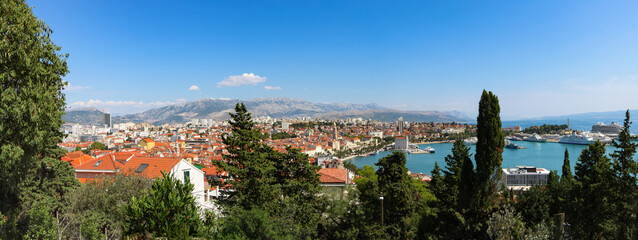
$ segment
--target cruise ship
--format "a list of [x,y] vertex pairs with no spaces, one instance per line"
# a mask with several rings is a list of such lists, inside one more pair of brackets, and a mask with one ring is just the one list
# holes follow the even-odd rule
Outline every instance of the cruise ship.
[[611,124],[607,125],[601,122],[598,123],[592,126],[591,133],[601,133],[607,135],[618,135],[622,130],[623,128],[624,127],[614,122],[611,122]]
[[588,145],[597,141],[599,141],[606,144],[612,142],[611,138],[599,133],[590,134],[590,133],[585,131],[579,134],[575,133],[575,132],[571,135],[565,136],[561,138],[558,142],[560,143],[571,144]]

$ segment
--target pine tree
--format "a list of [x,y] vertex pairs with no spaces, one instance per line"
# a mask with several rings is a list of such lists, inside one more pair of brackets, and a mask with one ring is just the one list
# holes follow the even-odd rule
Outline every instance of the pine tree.
[[484,90],[479,103],[479,113],[477,119],[477,135],[478,141],[476,145],[476,153],[475,158],[476,162],[475,183],[474,187],[476,196],[474,209],[483,213],[488,213],[492,208],[497,197],[498,185],[501,175],[502,152],[504,147],[504,137],[501,131],[500,108],[498,99],[492,92],[488,92]]
[[432,193],[436,196],[439,201],[443,201],[441,199],[442,195],[444,195],[444,191],[446,190],[446,187],[443,182],[444,176],[442,176],[441,171],[442,171],[437,162],[436,161],[434,167],[431,173],[431,179],[429,183],[429,187],[428,187]]
[[469,148],[465,145],[461,139],[457,139],[454,143],[452,150],[452,155],[448,155],[445,157],[446,165],[446,170],[443,170],[445,177],[443,181],[446,188],[445,194],[443,196],[440,200],[444,201],[446,205],[458,211],[458,206],[460,191],[462,187],[461,182],[462,175],[466,173],[463,172],[463,166],[465,161],[471,161],[470,157]]
[[625,116],[624,125],[623,129],[618,135],[618,141],[613,140],[611,145],[617,149],[610,155],[613,160],[612,166],[616,176],[615,190],[618,218],[617,223],[619,227],[615,237],[619,239],[634,238],[638,237],[638,225],[636,215],[638,208],[636,201],[638,198],[638,189],[636,185],[637,181],[638,168],[638,164],[634,159],[634,155],[638,144],[631,142],[635,137],[631,136],[629,130],[631,124],[629,110],[627,110]]
[[223,136],[223,141],[227,146],[228,154],[224,155],[224,161],[215,162],[216,166],[228,172],[230,177],[223,180],[226,182],[218,182],[213,184],[228,184],[234,191],[223,194],[218,201],[229,211],[250,212],[254,208],[267,211],[269,216],[282,229],[278,230],[299,238],[306,238],[315,236],[322,209],[322,197],[318,196],[321,188],[317,172],[319,168],[311,164],[307,155],[292,147],[287,147],[285,153],[279,152],[261,142],[261,135],[254,125],[251,115],[247,110],[244,104],[238,103],[235,108],[235,113],[231,113],[231,118],[229,122],[232,128],[232,134]]
[[174,178],[171,174],[163,173],[162,179],[156,178],[152,184],[148,193],[139,198],[133,197],[125,208],[126,214],[126,235],[139,237],[151,235],[155,237],[161,237],[169,239],[187,239],[191,236],[195,235],[200,228],[201,223],[197,206],[195,202],[195,197],[192,195],[193,185],[187,182],[185,183]]
[[235,113],[230,113],[231,117],[229,121],[232,128],[231,134],[226,134],[222,136],[223,143],[227,145],[228,154],[224,155],[224,161],[213,162],[216,166],[229,173],[229,177],[225,179],[223,183],[219,182],[215,184],[228,184],[232,187],[234,191],[227,192],[220,197],[220,203],[226,207],[239,206],[245,209],[250,209],[252,205],[263,206],[278,198],[278,194],[272,174],[275,169],[273,162],[268,158],[276,157],[271,148],[267,147],[260,143],[261,135],[255,127],[250,114],[243,103],[237,103],[235,109]]
[[599,239],[612,237],[617,230],[618,226],[614,219],[616,207],[614,200],[613,186],[614,173],[611,168],[612,164],[610,159],[606,156],[604,144],[597,142],[589,145],[589,148],[584,149],[579,157],[575,168],[576,172],[574,177],[575,181],[571,194],[574,198],[572,201],[572,206],[573,212],[567,216],[568,221],[571,225],[571,231],[576,239]]
[[406,160],[404,153],[400,152],[396,152],[381,159],[375,164],[378,168],[377,172],[380,192],[381,191],[385,197],[384,204],[384,213],[385,223],[388,232],[393,239],[410,239],[414,237],[416,228],[411,223],[411,218],[413,218],[416,208],[415,196],[417,192],[413,184],[412,177],[408,174],[408,170],[405,166]]

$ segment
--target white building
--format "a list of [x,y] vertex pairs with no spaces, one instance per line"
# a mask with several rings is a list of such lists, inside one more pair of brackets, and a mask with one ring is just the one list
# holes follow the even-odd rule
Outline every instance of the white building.
[[99,178],[102,175],[112,175],[118,172],[126,174],[133,174],[153,179],[162,177],[162,172],[168,173],[178,180],[193,184],[192,194],[195,198],[198,205],[204,209],[209,209],[214,207],[214,203],[210,201],[205,185],[206,180],[204,172],[180,158],[146,157],[141,157],[133,155],[127,155],[124,153],[118,153],[114,154],[108,154],[85,163],[79,166],[75,167],[76,176],[81,182],[85,182],[89,179]]
[[381,131],[372,131],[368,133],[370,136],[374,138],[374,137],[383,138],[384,136],[383,137],[383,132]]
[[502,171],[503,171],[502,180],[505,184],[508,189],[518,191],[522,190],[526,190],[530,187],[536,185],[543,185],[547,183],[549,177],[550,171],[542,168],[537,168],[533,166],[518,166],[514,168],[503,168]]
[[394,149],[399,150],[405,150],[409,148],[409,142],[407,137],[403,136],[399,136],[395,138],[395,144]]
[[403,117],[399,117],[397,122],[398,130],[399,134],[403,134],[404,124],[405,124],[403,120]]

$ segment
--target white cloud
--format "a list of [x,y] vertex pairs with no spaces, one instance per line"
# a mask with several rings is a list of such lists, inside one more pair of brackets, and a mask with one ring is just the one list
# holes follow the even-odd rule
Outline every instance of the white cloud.
[[229,98],[219,98],[219,100],[222,100],[227,101],[232,99]]
[[282,88],[277,86],[273,87],[274,86],[264,86],[264,89],[267,90],[281,90]]
[[224,86],[229,87],[235,87],[245,85],[256,85],[259,83],[265,82],[266,81],[266,77],[262,77],[254,74],[252,73],[245,73],[241,75],[239,75],[229,76],[222,81],[217,83],[217,86],[220,87]]
[[187,90],[194,91],[199,91],[200,89],[198,86],[194,85],[193,85]]
[[75,91],[88,90],[92,88],[89,86],[79,86],[73,85],[69,82],[67,86],[63,89],[70,92],[71,91]]

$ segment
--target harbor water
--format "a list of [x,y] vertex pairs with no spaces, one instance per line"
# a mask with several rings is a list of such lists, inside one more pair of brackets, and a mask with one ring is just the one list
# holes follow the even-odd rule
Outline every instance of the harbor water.
[[[517,145],[527,148],[525,149],[504,149],[502,167],[533,166],[540,168],[544,168],[551,171],[557,171],[560,176],[563,163],[565,148],[569,151],[572,172],[574,172],[574,166],[576,165],[577,159],[583,149],[587,148],[587,145],[578,145],[547,142],[542,143],[536,142],[514,141]],[[451,151],[453,143],[440,143],[436,144],[429,144],[419,145],[420,150],[429,146],[435,149],[436,153],[426,154],[406,154],[407,161],[405,166],[413,173],[417,173],[421,172],[429,175],[436,162],[439,166],[444,169],[446,164],[444,159]],[[352,158],[350,162],[361,168],[365,165],[373,165],[381,158],[392,153],[389,151],[382,151],[377,154],[371,156]],[[606,149],[608,155],[615,149],[607,144]],[[473,155],[476,147],[472,145],[470,151]],[[474,155],[470,158],[474,161]]]

